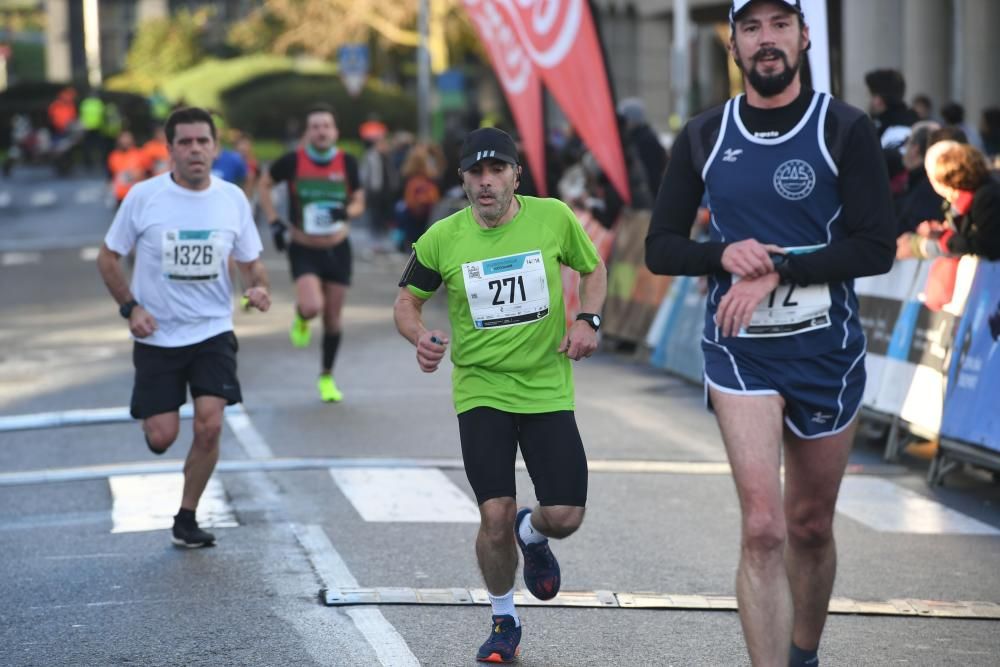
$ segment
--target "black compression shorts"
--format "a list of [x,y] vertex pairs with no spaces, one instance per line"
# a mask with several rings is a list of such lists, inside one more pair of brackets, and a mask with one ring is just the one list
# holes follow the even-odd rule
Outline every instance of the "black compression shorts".
[[584,507],[586,503],[588,480],[587,460],[572,410],[535,414],[515,414],[487,407],[477,407],[458,415],[461,442],[466,473],[479,504],[493,498],[516,497],[514,464],[518,445],[534,486],[536,498],[542,506],[563,505]]

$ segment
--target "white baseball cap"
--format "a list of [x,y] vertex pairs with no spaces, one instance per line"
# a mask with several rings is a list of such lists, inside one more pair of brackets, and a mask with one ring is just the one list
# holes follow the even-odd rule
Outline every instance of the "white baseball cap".
[[[733,0],[730,11],[729,18],[731,23],[736,20],[741,12],[754,2],[754,0]],[[769,0],[778,3],[782,2],[801,15],[803,14],[800,0]]]

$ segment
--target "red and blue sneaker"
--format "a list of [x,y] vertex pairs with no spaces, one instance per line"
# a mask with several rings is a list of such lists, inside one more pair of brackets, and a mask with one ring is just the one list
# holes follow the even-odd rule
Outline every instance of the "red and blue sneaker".
[[516,515],[514,527],[515,537],[523,555],[523,575],[525,584],[528,590],[532,595],[541,600],[550,600],[558,594],[561,583],[561,576],[560,567],[546,540],[540,543],[530,544],[525,544],[518,533],[521,522],[532,513],[530,508],[522,508]]
[[493,623],[490,636],[478,651],[476,658],[478,662],[503,663],[513,662],[519,653],[519,644],[521,637],[521,627],[517,625],[513,617],[509,615],[494,615],[492,619]]

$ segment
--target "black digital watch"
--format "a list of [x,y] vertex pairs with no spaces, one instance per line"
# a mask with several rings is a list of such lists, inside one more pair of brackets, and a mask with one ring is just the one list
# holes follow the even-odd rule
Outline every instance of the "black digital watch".
[[134,308],[139,305],[136,300],[132,299],[120,305],[119,310],[120,315],[125,319],[129,319]]

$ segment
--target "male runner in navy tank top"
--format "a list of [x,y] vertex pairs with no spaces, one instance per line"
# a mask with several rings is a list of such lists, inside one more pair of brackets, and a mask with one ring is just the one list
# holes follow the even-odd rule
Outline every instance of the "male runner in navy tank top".
[[[737,488],[742,514],[741,554],[736,583],[743,632],[753,665],[818,665],[817,652],[835,576],[836,555],[832,529],[836,499],[849,454],[865,382],[865,344],[852,279],[889,271],[893,260],[894,235],[888,179],[874,127],[863,112],[802,85],[799,68],[810,40],[798,0],[734,0],[730,15],[732,56],[743,71],[747,93],[692,119],[678,137],[658,196],[646,245],[646,263],[655,274],[709,276],[709,290],[703,342],[706,392],[718,420]],[[709,199],[711,238],[706,244],[688,240],[698,205],[705,192]],[[784,498],[779,471],[784,450]]]

